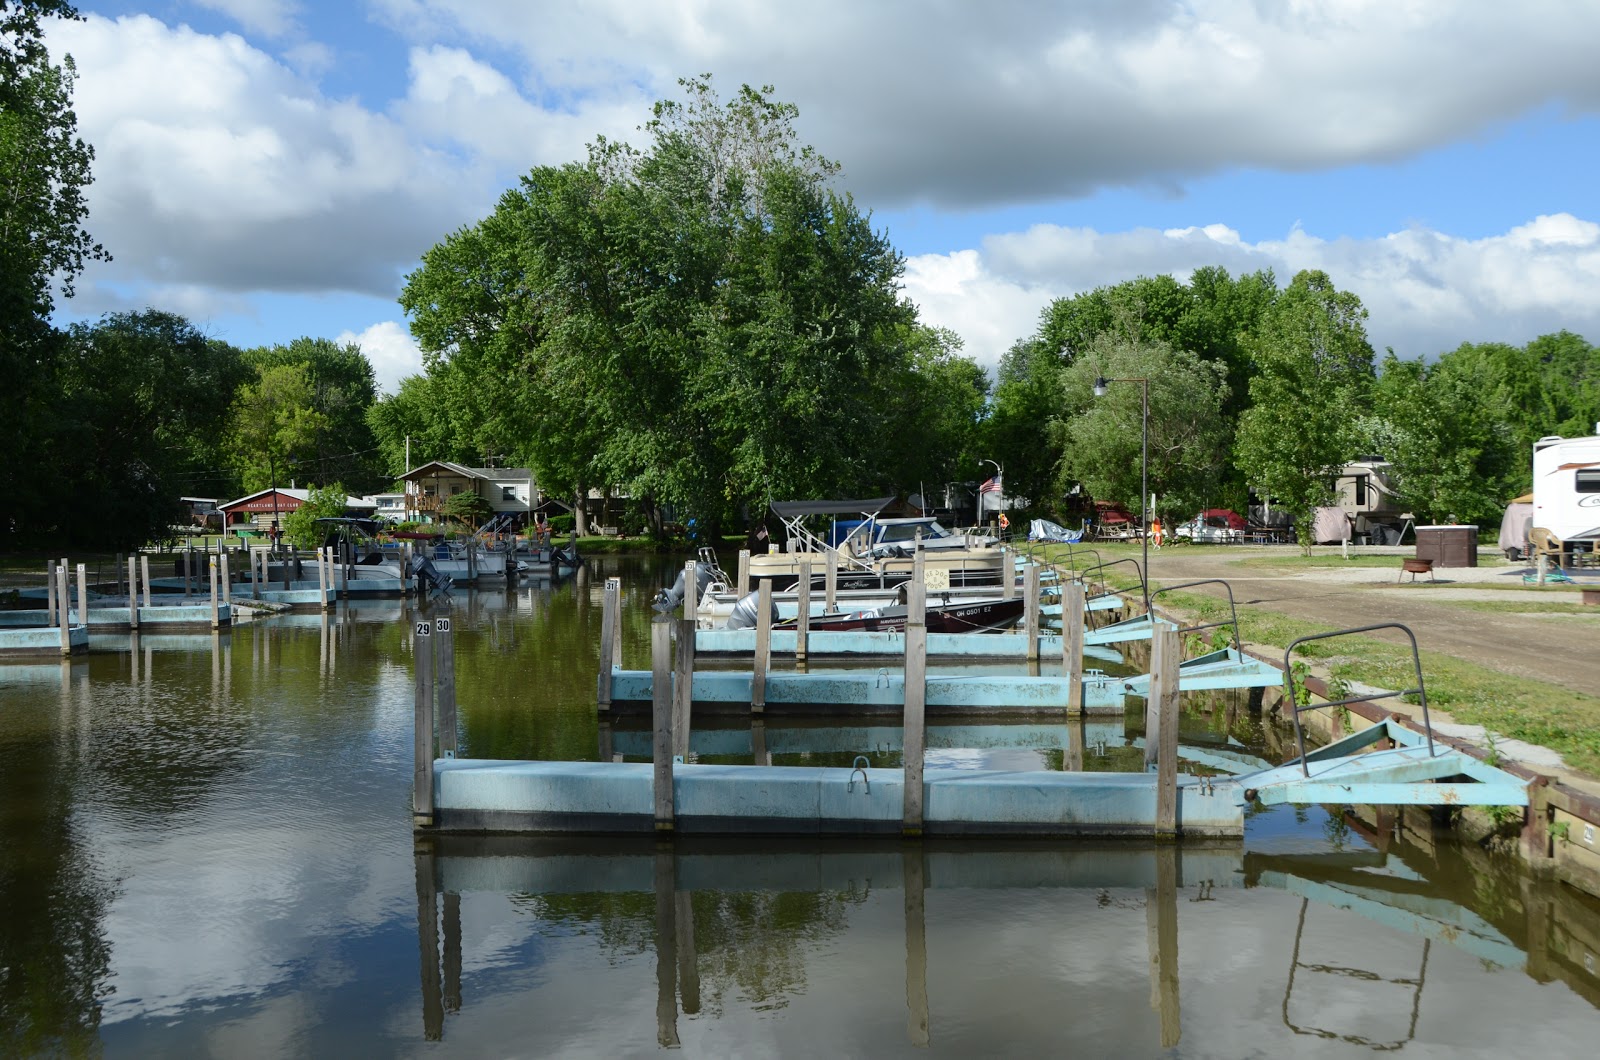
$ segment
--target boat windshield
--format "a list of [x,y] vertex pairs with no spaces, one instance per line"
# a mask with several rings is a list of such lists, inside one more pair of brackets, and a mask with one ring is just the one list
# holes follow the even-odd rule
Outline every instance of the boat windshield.
[[919,531],[924,540],[954,536],[950,531],[942,527],[935,519],[912,519],[892,522],[880,521],[880,532],[878,540],[882,543],[914,541]]

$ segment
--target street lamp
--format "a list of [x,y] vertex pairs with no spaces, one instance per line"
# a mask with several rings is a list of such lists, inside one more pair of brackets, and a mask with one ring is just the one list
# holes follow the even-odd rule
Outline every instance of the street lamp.
[[[980,458],[979,462],[980,468],[986,463],[995,467],[996,473],[994,480],[998,491],[1003,493],[1003,466],[996,461],[984,458]],[[982,522],[983,491],[980,485],[979,498],[979,509],[978,513],[980,526]]]
[[1143,546],[1142,590],[1146,614],[1150,614],[1149,577],[1149,535],[1150,521],[1148,479],[1148,457],[1149,377],[1113,378],[1097,377],[1093,386],[1093,392],[1096,397],[1104,397],[1108,392],[1110,382],[1138,382],[1141,386],[1142,414],[1141,439],[1141,535]]

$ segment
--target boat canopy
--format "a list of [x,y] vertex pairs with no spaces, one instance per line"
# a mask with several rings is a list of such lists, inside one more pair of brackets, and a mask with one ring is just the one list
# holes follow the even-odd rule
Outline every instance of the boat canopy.
[[778,516],[786,521],[821,515],[874,515],[895,501],[895,494],[883,497],[848,500],[822,500],[771,502],[770,507]]

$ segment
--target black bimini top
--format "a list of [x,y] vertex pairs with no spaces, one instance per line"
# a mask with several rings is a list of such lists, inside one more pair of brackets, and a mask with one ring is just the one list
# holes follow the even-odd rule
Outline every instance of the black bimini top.
[[770,508],[783,519],[792,519],[816,515],[874,515],[897,499],[893,494],[885,497],[849,500],[823,500],[772,502]]

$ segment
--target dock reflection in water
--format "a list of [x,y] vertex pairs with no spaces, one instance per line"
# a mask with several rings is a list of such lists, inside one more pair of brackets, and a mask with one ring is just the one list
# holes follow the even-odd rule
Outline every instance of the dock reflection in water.
[[[1425,814],[1382,817],[1374,828],[1329,808],[1252,811],[1242,844],[776,843],[758,840],[673,844],[433,838],[417,847],[407,811],[412,741],[411,604],[395,601],[249,623],[219,635],[111,637],[72,661],[0,666],[0,1055],[416,1054],[432,1036],[447,1055],[639,1055],[678,1041],[686,1055],[1078,1055],[1339,1056],[1395,1047],[1425,1053],[1588,1056],[1600,1030],[1600,904],[1568,888],[1521,876],[1512,860],[1434,832]],[[627,660],[648,657],[649,598],[667,570],[614,562],[587,581],[458,596],[453,608],[463,751],[477,757],[588,760],[630,751],[635,728],[595,718],[595,671],[603,575],[625,577]],[[930,728],[930,757],[1021,769],[1141,769],[1137,714],[1118,729],[1107,718],[983,728],[956,720]],[[897,765],[901,737],[888,717],[847,730],[793,719],[698,725],[696,755],[848,764],[857,752]],[[1277,731],[1228,701],[1186,715],[1185,744],[1274,755]]]
[[[1417,878],[1397,855],[1371,851],[1314,855],[1244,851],[1238,844],[902,845],[753,842],[666,843],[443,836],[419,840],[416,850],[423,1036],[477,1046],[504,1039],[504,1013],[523,1009],[538,1040],[619,1055],[655,1045],[727,1053],[893,1053],[923,1047],[956,1054],[1030,1051],[1067,1043],[1088,1055],[1149,1055],[1184,1043],[1200,1055],[1242,1055],[1338,1045],[1389,1051],[1415,1039],[1455,1041],[1462,1018],[1504,1038],[1503,1020],[1474,1015],[1472,998],[1537,995],[1528,962],[1525,951],[1498,928]],[[1583,1004],[1567,1027],[1546,1024],[1539,1034],[1559,1050],[1576,1044],[1595,1013]],[[526,918],[538,946],[508,944],[503,906]],[[611,998],[602,1017],[574,998]],[[1428,996],[1430,960],[1444,983]],[[521,953],[527,975],[506,974]]]

